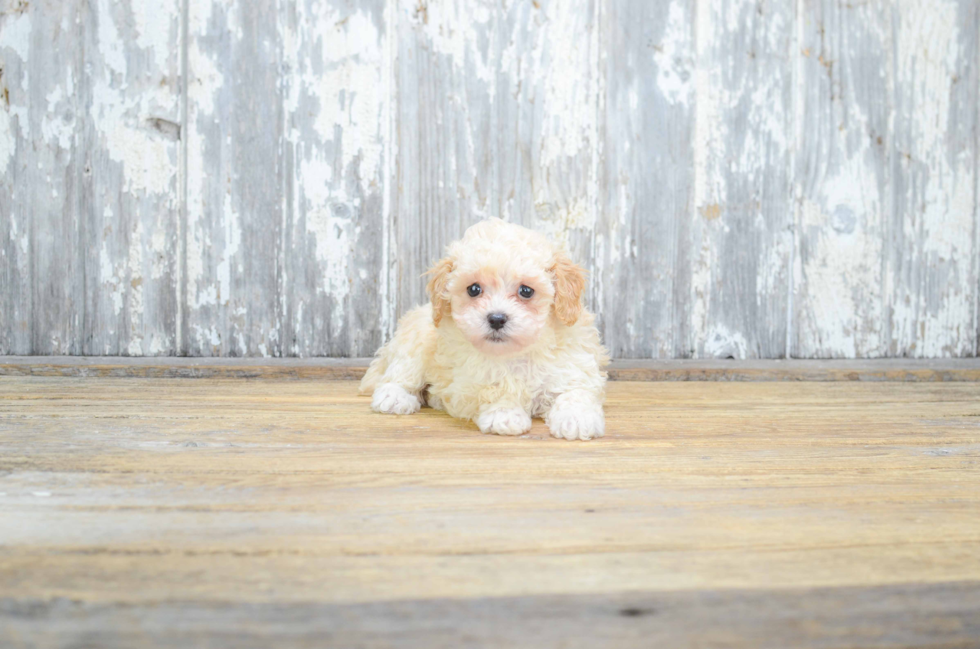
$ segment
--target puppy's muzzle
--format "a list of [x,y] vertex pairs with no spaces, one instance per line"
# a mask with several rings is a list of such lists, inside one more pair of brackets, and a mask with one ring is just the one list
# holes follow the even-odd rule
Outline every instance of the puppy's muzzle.
[[492,313],[487,316],[487,321],[492,330],[498,331],[504,327],[508,319],[507,315],[502,313]]

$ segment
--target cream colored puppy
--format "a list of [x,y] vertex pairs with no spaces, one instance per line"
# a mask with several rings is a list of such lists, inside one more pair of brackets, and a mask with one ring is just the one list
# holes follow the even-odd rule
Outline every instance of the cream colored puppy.
[[361,394],[373,394],[372,407],[377,412],[402,415],[414,413],[425,403],[458,418],[475,421],[481,432],[515,436],[530,430],[532,417],[543,417],[554,437],[586,440],[604,435],[603,403],[608,355],[600,342],[593,315],[584,309],[580,297],[585,284],[585,273],[541,234],[494,218],[471,226],[460,240],[448,246],[447,255],[428,272],[431,304],[411,310],[399,322],[394,339],[380,349],[361,383]]

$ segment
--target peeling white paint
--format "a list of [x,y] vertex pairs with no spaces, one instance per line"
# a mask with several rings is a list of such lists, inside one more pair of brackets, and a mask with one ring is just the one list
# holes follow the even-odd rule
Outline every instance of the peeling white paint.
[[228,304],[232,294],[231,265],[239,251],[241,240],[241,234],[240,217],[232,207],[230,194],[226,194],[223,207],[222,222],[224,226],[224,245],[222,249],[222,255],[216,269],[216,275],[218,283],[218,292],[217,299],[222,304]]
[[[724,201],[727,191],[725,176],[717,170],[719,163],[718,156],[725,148],[725,143],[729,136],[728,129],[723,119],[724,111],[719,70],[710,71],[706,65],[698,66],[696,76],[696,99],[694,145],[693,149],[695,182],[695,205],[697,209]],[[700,9],[699,15],[709,12],[709,8]],[[702,26],[699,20],[699,30],[706,29]],[[707,38],[710,33],[705,33],[703,37]],[[703,36],[699,33],[699,40]]]
[[29,56],[32,25],[30,12],[7,14],[0,23],[0,49],[11,49],[22,62],[26,62]]
[[590,16],[579,8],[549,8],[547,22],[543,29],[541,45],[534,50],[530,70],[513,69],[511,77],[516,84],[533,84],[543,89],[543,116],[540,161],[541,171],[546,172],[562,162],[562,158],[574,158],[589,153],[589,139],[594,130],[596,115],[594,100],[590,96],[591,87],[586,76],[591,69],[591,35],[587,29]]
[[11,126],[10,113],[6,110],[0,108],[0,175],[6,174],[9,165],[13,158],[16,148],[16,141],[12,132]]
[[109,297],[111,301],[114,315],[118,316],[122,313],[123,302],[122,279],[117,275],[117,270],[109,250],[107,242],[103,241],[100,251],[100,279],[102,287],[107,290]]
[[712,250],[707,237],[702,237],[700,247],[692,253],[691,286],[689,294],[691,315],[691,329],[687,333],[686,347],[697,352],[703,351],[704,338],[709,330],[709,310],[711,298],[712,258]]
[[[897,198],[896,208],[902,211],[905,246],[902,259],[910,270],[897,279],[892,299],[892,345],[917,356],[940,357],[969,354],[974,346],[967,331],[975,308],[978,281],[972,274],[976,254],[973,238],[976,216],[974,201],[975,151],[963,147],[955,157],[949,144],[955,80],[962,57],[976,58],[976,51],[960,52],[959,4],[950,0],[911,0],[903,3],[896,34],[896,83],[901,92],[905,113],[896,118],[902,126],[900,168],[905,177],[905,193]],[[965,41],[974,44],[975,35]]]
[[919,113],[914,121],[916,142],[921,150],[929,152],[938,151],[944,146],[948,125],[949,92],[959,53],[959,26],[957,18],[957,3],[952,0],[903,0],[897,35],[897,83],[916,98],[916,105],[908,107]]
[[[186,200],[187,222],[186,245],[186,264],[187,306],[191,312],[218,304],[219,285],[209,280],[209,274],[205,272],[205,260],[209,258],[213,245],[205,216],[210,198],[205,189],[205,182],[218,171],[208,166],[203,149],[206,139],[201,129],[213,119],[217,99],[225,80],[216,60],[201,49],[202,38],[208,35],[215,2],[191,2],[189,6],[188,26],[190,36],[187,53],[187,121]],[[190,321],[191,337],[202,347],[220,344],[220,338],[214,329],[205,332],[200,324]]]
[[188,6],[188,23],[189,33],[195,35],[204,35],[208,33],[208,28],[213,16],[213,11],[216,6],[221,6],[219,3],[212,0],[206,0],[199,2],[190,2]]
[[[311,1],[280,7],[280,43],[264,39],[270,65],[280,64],[292,193],[282,199],[284,233],[302,221],[308,230],[291,232],[310,246],[316,293],[293,307],[294,321],[318,331],[349,331],[355,287],[381,278],[382,328],[394,328],[398,276],[420,270],[404,265],[393,245],[418,212],[400,193],[425,192],[426,210],[448,229],[499,207],[502,216],[531,223],[565,244],[591,250],[597,275],[612,278],[595,295],[617,291],[618,265],[645,267],[657,291],[670,292],[673,271],[691,293],[662,300],[686,311],[662,322],[690,324],[690,331],[656,330],[633,311],[613,331],[612,345],[642,335],[657,353],[690,345],[696,356],[757,354],[759,333],[718,322],[730,299],[797,328],[803,351],[812,355],[855,356],[897,353],[930,356],[962,355],[974,349],[978,286],[975,145],[951,146],[949,134],[972,107],[950,105],[967,78],[955,76],[976,58],[976,35],[966,35],[954,0],[912,0],[873,7],[798,2],[796,33],[785,4],[737,0],[721,3],[664,2],[653,40],[636,43],[635,55],[651,74],[618,84],[619,65],[594,45],[609,38],[603,2],[492,3],[481,0],[401,0],[384,5],[384,21],[356,3]],[[175,95],[179,2],[122,4],[97,0],[84,83],[91,114],[76,117],[74,66],[66,66],[38,92],[29,93],[28,76],[42,52],[31,48],[44,8],[0,19],[0,42],[12,104],[0,107],[0,174],[22,164],[36,185],[30,199],[61,203],[67,194],[51,156],[63,163],[84,126],[96,149],[97,208],[111,205],[105,224],[135,221],[132,230],[103,232],[97,268],[105,329],[96,345],[114,353],[169,353],[175,341],[147,328],[145,309],[159,309],[157,283],[170,273],[181,241],[164,223],[181,194],[174,189],[181,144],[150,127],[152,117],[181,122]],[[187,326],[205,353],[220,353],[222,345],[268,356],[281,335],[262,313],[247,308],[251,287],[232,297],[232,286],[243,273],[243,231],[254,217],[236,192],[235,134],[215,119],[227,115],[233,62],[226,54],[241,55],[244,5],[189,3],[186,204],[187,308],[202,308],[201,319]],[[678,152],[677,164],[695,167],[688,223],[669,224],[657,245],[635,232],[656,209],[640,191],[646,183],[666,182],[660,169],[638,178],[606,159],[603,147],[615,146],[619,160],[641,160],[651,92],[667,101],[683,128],[694,111],[693,152]],[[797,54],[787,35],[815,33],[826,28],[831,49],[816,70],[834,95],[817,116],[828,149],[801,155],[789,167],[807,177],[797,181],[799,248],[760,205],[807,125],[803,74],[820,53]],[[744,254],[757,263],[753,294],[730,297],[721,290],[734,245],[750,230]],[[883,51],[881,115],[868,116],[860,104],[868,55]],[[384,195],[381,270],[360,264],[364,232],[379,225],[366,209]],[[446,133],[451,141],[419,152],[399,114],[416,102],[433,142]],[[17,259],[30,251],[21,196],[9,211],[11,245],[1,256]],[[789,79],[769,74],[784,51],[797,75],[795,112],[786,111]],[[405,165],[423,162],[428,175],[423,187],[392,184]],[[787,293],[796,300],[786,314],[766,313],[772,295]],[[617,114],[604,112],[606,74],[615,81]],[[842,18],[820,26],[802,24],[817,11]],[[642,257],[677,254],[683,269]],[[417,90],[442,92],[437,112]],[[63,31],[82,29],[64,14],[55,17]],[[393,95],[416,72],[421,86]],[[424,62],[401,76],[408,56]],[[304,280],[286,273],[279,282],[292,287]],[[41,154],[17,159],[31,142]],[[512,148],[523,158],[514,165],[504,159]],[[792,286],[786,276],[786,259],[794,259]],[[306,353],[311,345],[290,343],[293,353]],[[334,301],[330,323],[320,306]],[[611,124],[623,141],[609,143]],[[424,75],[452,75],[451,84]],[[408,156],[395,158],[400,138]],[[54,333],[57,348],[70,344]]]
[[99,0],[97,7],[97,14],[99,51],[106,65],[113,71],[125,77],[127,70],[127,63],[124,45],[112,16],[112,8],[109,0]]
[[[341,147],[342,163],[345,173],[359,159],[358,173],[364,189],[377,180],[380,170],[383,131],[381,123],[382,101],[381,56],[383,52],[380,34],[371,17],[360,12],[355,12],[346,16],[336,13],[313,15],[311,24],[319,26],[321,31],[306,35],[319,48],[324,68],[318,75],[308,66],[301,77],[299,93],[304,92],[317,99],[320,109],[313,121],[314,127],[322,140]],[[326,11],[325,5],[313,5]],[[337,141],[338,133],[342,139]]]
[[148,356],[155,356],[166,355],[174,350],[174,342],[172,339],[155,334],[151,334],[149,346],[146,351]]
[[197,40],[193,38],[188,49],[188,57],[189,81],[187,90],[189,103],[193,108],[194,118],[213,115],[215,108],[215,97],[222,87],[224,82],[224,76],[219,70],[215,62],[207,55],[200,50]]
[[145,282],[142,276],[142,261],[145,250],[144,243],[144,228],[141,220],[137,219],[133,224],[129,237],[131,244],[128,249],[128,256],[123,278],[124,283],[121,287],[128,299],[129,325],[130,341],[127,346],[127,354],[132,355],[144,355],[143,347],[144,297],[144,288]]
[[121,125],[117,125],[105,134],[107,150],[111,158],[123,164],[128,188],[130,192],[143,191],[154,193],[165,193],[171,190],[176,174],[176,161],[171,159],[172,146],[165,141],[149,135],[146,131],[138,130]]
[[673,104],[689,105],[692,92],[693,81],[691,71],[693,64],[691,52],[692,46],[690,17],[687,12],[688,3],[674,0],[670,6],[665,31],[660,43],[654,47],[653,58],[657,65],[657,84],[664,97]]
[[[350,218],[351,210],[335,210],[330,204],[309,207],[306,213],[307,230],[315,236],[317,257],[323,277],[324,290],[338,302],[342,302],[349,294],[350,288],[348,262],[353,251],[350,243],[352,224]],[[348,215],[347,218],[337,216],[337,212]],[[340,327],[343,322],[334,322],[335,326]]]
[[[432,51],[447,56],[452,64],[464,73],[475,73],[476,78],[491,85],[495,70],[495,62],[489,60],[476,48],[484,40],[480,37],[491,32],[491,25],[496,7],[491,3],[474,0],[428,0],[421,4],[413,0],[400,0],[403,12],[416,15],[415,19],[425,34]],[[417,10],[424,6],[424,13]]]
[[212,325],[204,327],[193,323],[190,328],[195,332],[197,340],[207,344],[214,348],[218,348],[221,344],[221,337],[216,327]]
[[592,209],[587,196],[580,196],[572,199],[568,207],[564,209],[554,210],[551,203],[537,203],[537,217],[534,225],[536,229],[546,234],[553,240],[566,246],[569,241],[569,235],[576,230],[591,232],[595,226],[595,214]]
[[[883,242],[878,224],[880,204],[877,196],[875,178],[868,178],[870,170],[853,157],[836,177],[828,178],[824,185],[822,205],[805,199],[801,211],[801,228],[810,245],[806,262],[800,267],[806,279],[807,291],[804,304],[808,312],[802,324],[801,335],[814,338],[816,343],[810,345],[818,356],[853,358],[859,356],[879,356],[882,343],[878,326],[882,317],[882,298],[879,274]],[[836,222],[838,227],[827,227]]]
[[148,1],[137,0],[129,4],[133,14],[137,34],[136,43],[140,48],[150,50],[159,69],[165,69],[167,65],[167,59],[175,53],[172,46],[171,31],[176,27],[175,22],[179,15],[179,3],[168,3],[160,0]]
[[749,357],[749,345],[744,335],[740,332],[730,330],[721,324],[715,323],[710,326],[703,342],[703,356],[709,358],[724,358],[745,359]]
[[176,251],[170,248],[167,233],[164,229],[156,229],[153,233],[151,239],[149,252],[151,261],[151,278],[155,280],[161,279],[170,269],[170,262],[173,256]]

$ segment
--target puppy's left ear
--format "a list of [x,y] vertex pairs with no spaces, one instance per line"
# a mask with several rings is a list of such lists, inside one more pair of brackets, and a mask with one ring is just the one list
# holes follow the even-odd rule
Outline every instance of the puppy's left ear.
[[581,297],[585,284],[585,270],[571,261],[568,256],[560,252],[555,255],[553,265],[548,271],[552,273],[555,289],[554,306],[557,317],[567,326],[573,325],[581,315],[583,308]]
[[448,292],[449,276],[453,269],[453,262],[451,258],[447,257],[436,263],[426,274],[431,276],[427,285],[427,289],[432,305],[432,314],[434,325],[438,327],[443,317],[451,313],[451,299]]

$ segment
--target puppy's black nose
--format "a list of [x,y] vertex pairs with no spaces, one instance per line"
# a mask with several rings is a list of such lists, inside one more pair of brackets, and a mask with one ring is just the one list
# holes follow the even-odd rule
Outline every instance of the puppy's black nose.
[[504,327],[508,319],[506,314],[500,313],[493,313],[487,316],[487,320],[491,328],[495,330],[499,330]]

